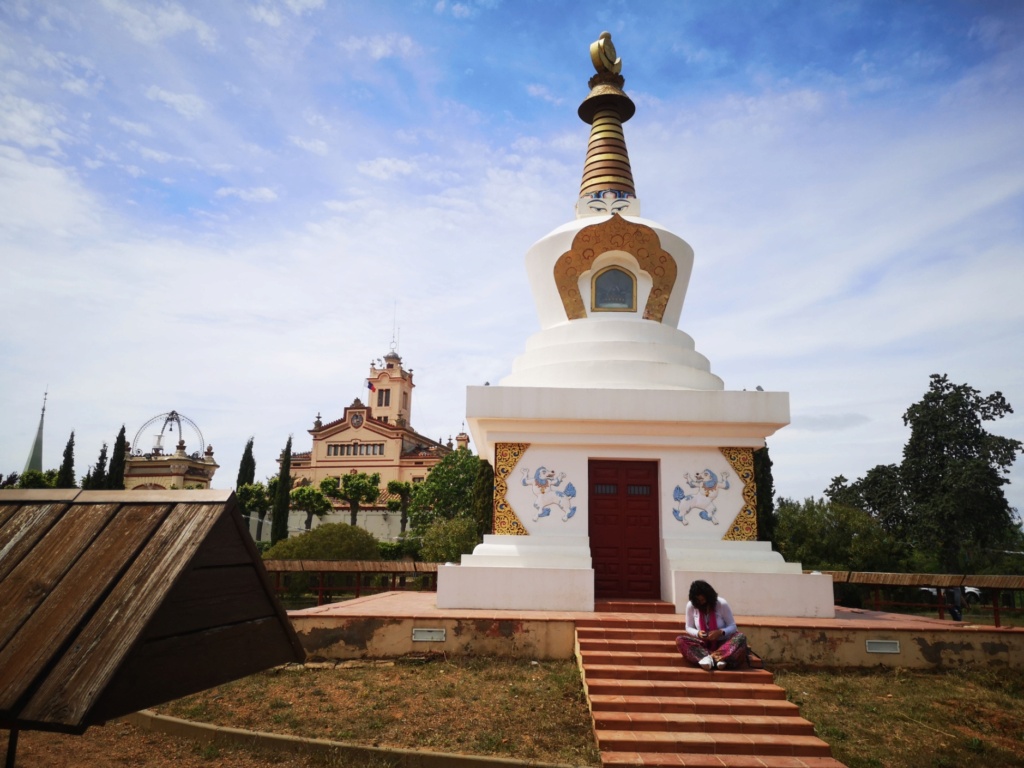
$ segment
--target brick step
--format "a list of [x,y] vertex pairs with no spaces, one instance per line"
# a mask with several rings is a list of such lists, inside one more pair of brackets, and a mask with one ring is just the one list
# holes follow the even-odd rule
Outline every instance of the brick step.
[[681,634],[685,633],[685,625],[681,623],[677,625],[649,626],[638,626],[634,624],[623,626],[582,627],[577,624],[576,630],[578,638],[585,639],[649,639],[662,640],[674,644],[675,638]]
[[734,755],[726,756],[704,755],[682,755],[670,753],[644,752],[609,752],[601,752],[602,765],[608,768],[619,766],[649,766],[653,768],[728,768],[846,768],[842,763],[830,757],[783,757]]
[[799,717],[799,709],[796,704],[782,699],[756,699],[719,697],[694,697],[682,695],[623,694],[619,693],[605,694],[588,691],[592,710],[596,717],[598,712],[656,713],[671,714],[693,714],[751,716]]
[[681,667],[692,666],[676,651],[669,652],[665,651],[659,651],[647,653],[643,653],[601,650],[581,650],[582,659],[586,663],[614,664],[640,666],[674,666]]
[[594,613],[619,613],[642,614],[670,614],[675,615],[675,606],[671,603],[659,600],[595,600]]
[[675,648],[674,640],[646,639],[637,640],[627,639],[591,639],[579,638],[578,643],[580,650],[584,652],[591,651],[619,652],[630,653],[666,653]]
[[773,681],[772,673],[761,670],[717,670],[710,672],[699,667],[691,665],[683,666],[640,666],[591,663],[585,656],[583,662],[584,673],[588,681],[616,679],[633,680],[654,680],[700,682],[740,682],[750,684],[770,685]]
[[686,631],[686,619],[679,616],[660,618],[656,616],[645,616],[641,618],[630,618],[626,616],[612,616],[601,622],[588,618],[579,618],[575,623],[575,627],[580,635],[601,635],[606,633],[655,632],[672,632],[674,637]]
[[802,717],[671,713],[609,712],[593,712],[595,728],[603,730],[637,731],[700,732],[710,733],[814,735],[814,725]]
[[622,731],[595,729],[599,751],[632,752],[681,752],[689,754],[781,756],[831,757],[831,750],[828,744],[815,736],[755,734],[664,732],[658,731]]
[[593,679],[585,679],[589,694],[634,696],[639,695],[664,696],[686,696],[696,698],[718,697],[731,698],[771,700],[785,700],[785,690],[772,684],[756,684],[736,682],[670,681],[655,680]]
[[[670,652],[654,651],[645,653],[601,650],[581,650],[582,661],[585,665],[596,664],[641,667],[670,667],[690,669],[699,669],[687,661],[675,650]],[[739,671],[749,674],[756,673],[763,677],[773,678],[772,672],[762,668],[755,669],[744,666],[738,669],[729,671]]]

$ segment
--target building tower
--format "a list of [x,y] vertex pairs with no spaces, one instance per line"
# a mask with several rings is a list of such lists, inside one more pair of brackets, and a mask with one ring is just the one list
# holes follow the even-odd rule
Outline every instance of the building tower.
[[42,472],[43,434],[46,403],[48,395],[48,389],[44,394],[44,399],[36,435],[25,466],[24,472],[32,470]]
[[[481,456],[490,460],[495,468],[494,533],[457,565],[438,570],[438,607],[590,611],[596,599],[662,599],[683,610],[691,580],[706,577],[729,599],[737,613],[812,616],[834,616],[830,577],[804,576],[798,563],[785,563],[767,542],[757,542],[753,451],[764,446],[765,438],[789,423],[789,397],[785,392],[727,391],[691,338],[678,327],[695,254],[685,240],[641,215],[622,127],[635,113],[610,36],[604,32],[589,50],[596,72],[577,114],[591,128],[575,219],[535,242],[526,255],[526,270],[541,326],[498,386],[467,388],[467,422]],[[729,291],[725,282],[713,289]]]

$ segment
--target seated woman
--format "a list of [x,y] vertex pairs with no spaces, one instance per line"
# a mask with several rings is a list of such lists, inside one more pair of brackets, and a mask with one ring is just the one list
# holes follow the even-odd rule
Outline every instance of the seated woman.
[[677,637],[676,644],[679,651],[687,660],[708,670],[740,666],[747,658],[747,639],[738,630],[731,610],[725,599],[719,597],[711,585],[701,580],[695,580],[690,586],[688,603],[686,607],[686,634]]

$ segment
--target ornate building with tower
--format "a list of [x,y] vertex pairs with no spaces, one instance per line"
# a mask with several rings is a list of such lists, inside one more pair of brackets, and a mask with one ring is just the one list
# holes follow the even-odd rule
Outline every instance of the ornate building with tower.
[[495,468],[494,532],[460,563],[439,569],[437,605],[442,608],[498,608],[593,611],[595,599],[663,599],[683,611],[692,579],[710,580],[738,613],[749,615],[834,616],[831,577],[804,575],[799,563],[786,563],[768,542],[757,541],[753,455],[775,431],[789,424],[789,396],[786,392],[727,391],[689,335],[678,328],[695,252],[681,237],[641,215],[622,126],[635,112],[608,32],[589,49],[596,73],[577,114],[591,128],[575,218],[542,238],[526,253],[526,270],[541,326],[498,386],[467,388],[467,420],[477,449]]
[[[444,443],[416,432],[411,425],[414,378],[413,370],[405,368],[399,355],[393,348],[383,359],[371,363],[367,384],[367,403],[358,398],[345,408],[339,418],[326,422],[318,414],[309,433],[312,437],[312,449],[292,454],[291,473],[294,485],[318,485],[324,479],[352,473],[380,474],[381,495],[376,503],[360,507],[358,523],[379,538],[390,539],[397,537],[400,531],[399,515],[388,510],[387,503],[392,497],[386,492],[389,481],[421,483],[431,468],[456,447],[469,445],[469,437],[464,432]],[[349,522],[349,511],[347,503],[336,501],[334,513],[324,517],[323,522]],[[299,520],[297,513],[288,527],[297,528],[292,523]]]

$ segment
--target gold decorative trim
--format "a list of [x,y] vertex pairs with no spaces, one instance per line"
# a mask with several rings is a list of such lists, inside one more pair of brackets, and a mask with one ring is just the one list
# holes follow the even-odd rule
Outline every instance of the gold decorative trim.
[[756,487],[754,477],[753,448],[720,448],[721,453],[729,463],[736,475],[743,483],[743,507],[724,536],[722,540],[743,541],[757,541]]
[[516,465],[530,446],[528,443],[497,443],[495,447],[495,478],[493,524],[493,533],[500,535],[530,535],[520,521],[511,505],[507,500],[506,495],[508,488],[507,479],[512,473]]
[[586,318],[586,312],[578,286],[579,276],[591,268],[595,259],[607,251],[625,251],[636,259],[641,269],[651,276],[653,283],[642,318],[661,322],[677,277],[677,267],[674,257],[662,248],[656,232],[647,226],[628,221],[617,215],[612,215],[608,220],[581,229],[574,238],[571,249],[561,255],[554,265],[554,279],[568,319],[572,320]]

